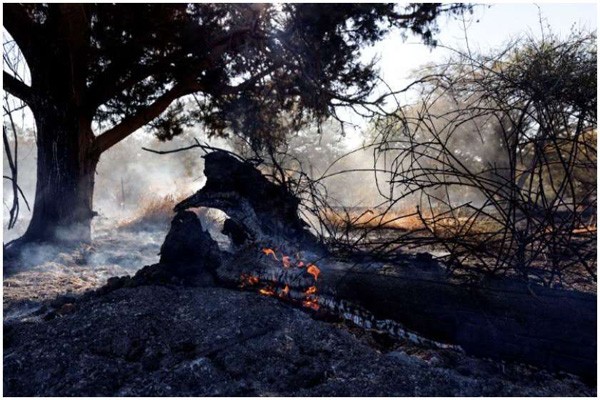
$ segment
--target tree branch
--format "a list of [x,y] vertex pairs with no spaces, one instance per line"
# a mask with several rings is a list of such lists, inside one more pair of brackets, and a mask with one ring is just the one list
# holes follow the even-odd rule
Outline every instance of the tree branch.
[[[177,98],[197,92],[205,91],[207,89],[200,83],[189,80],[184,83],[176,84],[173,88],[162,95],[153,103],[134,115],[126,118],[117,125],[106,131],[96,138],[96,147],[98,152],[101,153],[127,137],[136,130],[142,127],[160,115]],[[236,86],[231,86],[223,85],[219,91],[221,95],[237,93],[244,90],[248,89],[261,79],[271,73],[273,69],[271,68],[257,74]]]
[[[96,108],[107,101],[116,94],[132,86],[150,76],[165,70],[174,60],[167,58],[158,61],[154,64],[148,65],[140,64],[131,59],[131,63],[118,61],[114,63],[96,79],[89,91],[87,96],[88,107],[90,112],[94,112]],[[252,32],[252,26],[243,26],[215,37],[205,47],[211,51],[206,58],[199,61],[193,68],[199,71],[204,69],[208,69],[235,43],[244,35]]]
[[29,16],[23,4],[12,3],[12,4],[3,4],[4,17],[3,18],[3,25],[15,41],[26,59],[29,62],[33,56],[33,48],[36,44],[37,33],[39,31]]
[[20,99],[26,103],[31,107],[32,97],[32,88],[16,78],[5,71],[3,71],[3,80],[4,84],[3,86],[6,91],[12,95]]
[[177,84],[171,89],[158,98],[151,104],[138,112],[134,115],[128,117],[112,128],[106,131],[96,138],[96,148],[99,153],[102,153],[157,117],[176,99],[185,95],[198,91],[202,89],[199,84],[194,83],[190,84]]

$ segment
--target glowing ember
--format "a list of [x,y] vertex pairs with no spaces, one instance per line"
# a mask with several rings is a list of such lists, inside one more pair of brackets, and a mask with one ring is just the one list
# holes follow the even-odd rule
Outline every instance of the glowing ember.
[[316,286],[313,286],[309,287],[305,292],[304,291],[305,295],[309,295],[314,294],[318,291],[317,290]]
[[[277,261],[281,261],[281,267],[286,269],[295,265],[299,268],[306,268],[306,272],[314,278],[315,282],[322,271],[315,265],[310,263],[306,263],[300,260],[300,255],[296,254],[294,261],[292,257],[282,254],[280,260],[273,249],[269,248],[263,248],[262,251],[266,256],[271,256]],[[279,285],[276,289],[277,282],[266,282],[268,286],[262,284],[258,291],[261,295],[278,297],[289,301],[296,302],[295,298],[290,297],[290,287],[286,284],[282,289]],[[302,306],[317,311],[319,308],[317,293],[318,289],[314,283],[313,286],[308,287],[303,293],[304,299],[300,300]],[[240,287],[251,286],[255,286],[261,282],[258,277],[246,274],[242,274],[240,280]],[[286,282],[279,282],[279,284],[283,284]]]
[[240,281],[240,286],[243,287],[247,285],[251,286],[255,285],[259,282],[259,278],[251,275],[243,274],[242,274],[240,278],[241,282]]
[[307,268],[307,272],[313,276],[316,281],[320,273],[320,269],[316,266],[313,264],[309,264]]
[[306,300],[301,304],[305,307],[310,308],[316,311],[319,309],[319,304],[315,301],[317,300]]
[[272,255],[275,260],[279,261],[279,260],[276,255],[273,249],[267,248],[265,248],[261,251],[266,255]]
[[273,296],[275,293],[272,288],[268,287],[264,288],[261,288],[259,291],[260,294],[268,296]]

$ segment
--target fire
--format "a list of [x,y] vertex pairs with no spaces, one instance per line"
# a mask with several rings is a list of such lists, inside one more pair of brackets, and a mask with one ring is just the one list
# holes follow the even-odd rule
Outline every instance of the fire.
[[263,295],[270,296],[276,295],[273,289],[269,287],[265,287],[267,288],[263,288],[259,289],[259,293]]
[[251,275],[243,274],[242,274],[240,278],[241,283],[240,284],[241,288],[247,285],[249,286],[253,286],[259,283],[259,278]]
[[319,305],[316,300],[312,300],[310,299],[308,300],[304,300],[303,303],[302,303],[304,307],[310,308],[316,311],[319,310]]
[[[289,296],[290,288],[287,284],[282,288],[276,288],[276,282],[266,282],[262,283],[258,277],[248,274],[241,274],[240,281],[240,287],[253,286],[260,284],[258,291],[261,295],[278,297],[282,299],[285,298],[289,301],[297,301]],[[297,254],[294,261],[290,256],[281,254],[281,261],[277,256],[274,249],[268,248],[262,248],[262,253],[267,256],[271,256],[276,260],[281,262],[282,268],[289,268],[293,266],[300,268],[305,268],[307,273],[311,275],[316,282],[321,272],[317,266],[311,263],[306,263],[300,260],[301,255]],[[317,294],[318,290],[317,286],[313,284],[304,291],[304,299],[300,300],[302,306],[317,311],[319,307]]]
[[316,281],[320,273],[321,272],[319,268],[313,264],[309,264],[307,268],[307,272],[313,276],[315,280]]
[[266,255],[272,255],[275,260],[279,261],[279,260],[276,255],[273,249],[267,248],[265,248],[261,251]]
[[314,294],[318,291],[317,290],[316,286],[313,286],[309,287],[305,292],[304,291],[305,295],[309,295]]

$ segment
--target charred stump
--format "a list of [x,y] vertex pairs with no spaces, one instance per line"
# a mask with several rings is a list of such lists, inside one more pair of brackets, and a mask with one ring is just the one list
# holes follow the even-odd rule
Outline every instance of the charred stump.
[[101,294],[125,287],[132,287],[152,285],[180,284],[198,286],[213,286],[215,282],[216,272],[222,261],[222,256],[217,244],[203,227],[196,214],[189,211],[181,211],[173,218],[170,229],[161,247],[161,257],[159,263],[143,267],[132,277],[126,276],[109,278],[108,283],[97,292]]
[[271,182],[250,162],[239,159],[224,151],[214,151],[204,156],[205,164],[204,174],[207,180],[205,186],[191,196],[176,205],[174,209],[177,212],[191,208],[200,207],[216,208],[226,213],[231,221],[224,227],[231,235],[234,244],[243,244],[249,239],[265,242],[270,239],[283,240],[310,248],[314,251],[325,252],[325,248],[319,245],[318,241],[307,229],[307,224],[298,215],[299,200],[284,187]]
[[[283,188],[271,182],[249,163],[222,152],[214,152],[205,156],[206,186],[176,206],[177,214],[162,249],[161,263],[137,274],[168,273],[180,278],[210,273],[220,285],[247,288],[292,302],[313,310],[330,310],[361,324],[368,329],[392,331],[410,339],[424,337],[423,343],[445,343],[459,346],[471,355],[526,363],[550,370],[571,372],[593,381],[596,375],[596,295],[532,286],[520,281],[499,280],[473,287],[466,287],[453,281],[432,257],[406,256],[391,276],[378,268],[359,267],[333,260],[305,227],[298,215],[298,200]],[[212,207],[224,211],[230,218],[223,227],[238,247],[233,255],[219,254],[217,245],[203,229],[195,214],[184,210],[195,207]],[[282,254],[282,250],[265,248],[268,244],[283,242],[304,256]]]
[[202,226],[198,218],[195,213],[188,211],[181,211],[173,218],[170,229],[161,248],[161,253],[160,264],[165,265],[174,276],[181,278],[187,278],[196,276],[207,273],[213,276],[221,261],[221,254],[217,243]]

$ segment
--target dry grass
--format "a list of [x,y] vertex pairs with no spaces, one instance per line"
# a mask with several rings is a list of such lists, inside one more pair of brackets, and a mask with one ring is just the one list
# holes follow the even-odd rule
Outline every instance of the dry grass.
[[372,209],[345,211],[328,210],[322,212],[322,218],[338,230],[367,229],[385,229],[409,232],[428,231],[438,234],[453,235],[461,233],[477,234],[495,232],[501,228],[500,224],[488,218],[478,218],[475,222],[467,216],[438,216],[431,213],[423,214],[423,218],[414,210],[405,209],[396,211],[387,211]]
[[[480,215],[476,218],[463,215],[459,212],[452,216],[439,210],[434,210],[427,213],[422,213],[422,219],[415,210],[406,209],[395,211],[389,211],[373,209],[355,210],[339,210],[327,209],[321,213],[321,218],[338,231],[368,229],[385,229],[409,232],[427,231],[435,234],[440,237],[447,237],[459,235],[473,236],[486,235],[504,231],[501,223],[489,217]],[[585,226],[581,226],[573,230],[573,234],[580,235],[596,234],[597,228],[595,222]]]
[[[171,194],[161,197],[149,197],[143,202],[141,207],[136,214],[119,222],[118,228],[129,229],[153,229],[158,226],[168,227],[174,215],[173,207],[189,196],[189,193],[178,193],[176,194]],[[223,221],[226,216],[218,210],[200,207],[202,208],[193,208],[189,210],[195,212],[204,227],[215,231],[220,231]]]
[[118,225],[119,228],[140,228],[146,226],[161,225],[169,223],[173,216],[173,207],[187,196],[185,195],[175,195],[171,194],[163,197],[148,197],[142,201],[142,205],[138,212],[133,216],[120,221]]
[[376,228],[411,231],[424,228],[423,224],[415,212],[411,212],[407,210],[393,212],[389,211],[384,214],[380,211],[371,209],[347,211],[348,210],[338,210],[328,209],[321,212],[321,218],[328,223],[339,229],[369,229]]

